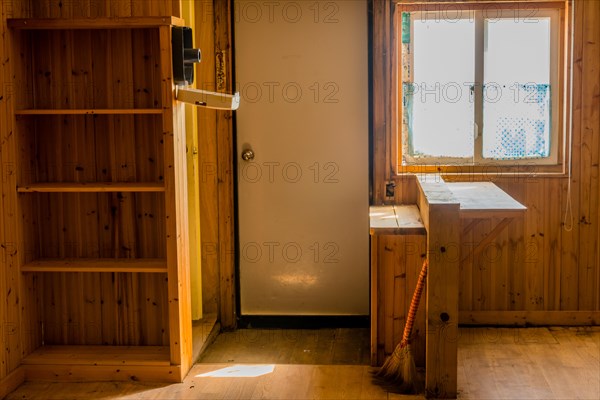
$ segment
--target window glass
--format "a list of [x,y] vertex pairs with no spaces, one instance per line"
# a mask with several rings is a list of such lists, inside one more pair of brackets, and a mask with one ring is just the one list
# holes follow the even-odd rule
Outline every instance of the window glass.
[[550,140],[551,134],[550,119],[550,18],[525,19],[505,18],[505,19],[485,19],[484,56],[483,120],[483,158],[508,159],[549,157],[550,152]]
[[[472,91],[475,73],[475,24],[473,19],[442,20],[415,16],[412,20],[411,42],[412,62],[412,80],[403,83],[403,116],[408,129],[409,153],[413,156],[471,158],[474,155],[474,113]],[[404,23],[402,37],[404,42],[410,28]]]

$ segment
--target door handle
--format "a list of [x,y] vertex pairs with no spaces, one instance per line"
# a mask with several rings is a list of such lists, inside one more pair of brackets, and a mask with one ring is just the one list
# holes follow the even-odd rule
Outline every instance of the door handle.
[[245,149],[247,150],[243,150],[241,156],[244,161],[249,161],[253,160],[255,156],[254,152],[250,149]]
[[240,102],[240,96],[237,92],[232,95],[228,94],[212,92],[208,91],[190,88],[181,88],[177,87],[176,92],[176,99],[180,101],[192,104],[198,106],[202,106],[210,109],[223,110],[237,110]]

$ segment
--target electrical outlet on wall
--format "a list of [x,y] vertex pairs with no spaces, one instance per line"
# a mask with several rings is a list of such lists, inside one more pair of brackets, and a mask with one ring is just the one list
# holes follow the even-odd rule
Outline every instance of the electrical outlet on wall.
[[393,198],[395,195],[395,189],[396,185],[395,182],[387,182],[385,186],[386,187],[385,192],[385,196],[389,198]]

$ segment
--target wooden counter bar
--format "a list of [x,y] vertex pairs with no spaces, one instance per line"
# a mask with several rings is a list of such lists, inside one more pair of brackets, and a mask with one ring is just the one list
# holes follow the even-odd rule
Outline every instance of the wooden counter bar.
[[426,313],[426,362],[425,385],[426,396],[430,398],[455,398],[457,389],[458,298],[460,235],[460,221],[459,216],[460,204],[441,177],[429,175],[418,177],[418,202],[421,215],[427,230],[427,256],[429,260],[429,266],[427,278]]
[[514,199],[492,182],[449,182],[445,184],[452,194],[460,203],[460,219],[473,218],[488,218],[497,217],[501,218],[508,217],[522,216],[527,209],[526,207]]
[[[526,208],[491,182],[467,182],[447,183],[438,175],[417,176],[418,192],[417,205],[397,205],[375,206],[370,207],[371,262],[371,365],[380,365],[400,341],[407,310],[421,265],[425,256],[429,258],[429,269],[426,288],[417,317],[413,340],[413,351],[417,365],[426,367],[425,380],[426,396],[430,398],[455,398],[457,387],[457,347],[459,316],[459,268],[461,263],[480,253],[513,219],[524,215]],[[498,224],[467,254],[461,254],[460,237],[486,219],[499,220]]]
[[415,205],[396,205],[392,206],[370,206],[370,233],[379,235],[386,234],[399,234],[403,235],[416,234],[425,234],[426,231],[422,221],[418,207]]
[[[426,232],[417,205],[392,205],[388,206],[370,206],[371,275],[371,366],[381,365],[392,352],[401,339],[411,299],[426,252]],[[413,352],[417,366],[425,368],[425,308],[424,301],[417,314],[413,334]]]
[[500,222],[483,238],[478,242],[468,254],[462,255],[460,260],[461,264],[469,261],[474,257],[482,252],[510,223],[516,217],[522,217],[527,209],[526,207],[514,199],[497,186],[491,182],[457,182],[453,183],[445,183],[454,196],[460,203],[459,219],[472,219],[461,232],[461,236],[466,235],[483,220],[493,218],[499,218]]

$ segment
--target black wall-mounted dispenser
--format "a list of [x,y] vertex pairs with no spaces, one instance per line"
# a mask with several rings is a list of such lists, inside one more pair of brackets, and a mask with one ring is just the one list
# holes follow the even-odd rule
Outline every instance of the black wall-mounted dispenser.
[[176,85],[189,85],[193,83],[194,79],[194,63],[199,63],[201,59],[201,53],[199,49],[193,49],[193,36],[192,29],[188,27],[173,26],[172,29],[172,43],[173,77]]
[[188,27],[173,26],[172,29],[172,52],[173,78],[174,82],[177,86],[176,91],[176,99],[179,101],[207,108],[221,110],[235,110],[239,107],[240,101],[239,93],[228,94],[196,89],[190,86],[194,83],[194,63],[201,62],[201,53],[199,49],[193,48],[193,38],[192,29]]

